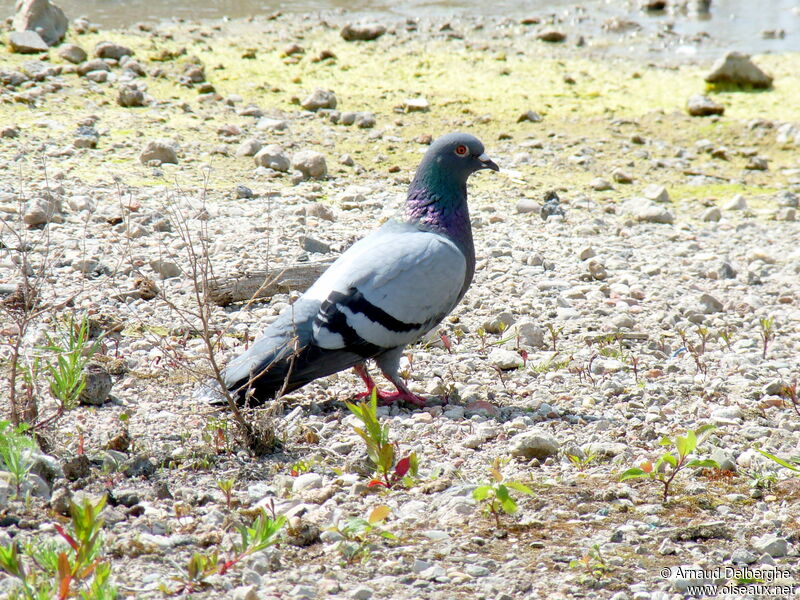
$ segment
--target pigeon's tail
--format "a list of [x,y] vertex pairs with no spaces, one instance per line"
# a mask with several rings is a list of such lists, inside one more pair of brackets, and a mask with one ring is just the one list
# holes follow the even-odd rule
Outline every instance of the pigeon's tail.
[[345,350],[327,350],[313,344],[300,347],[295,339],[273,355],[266,358],[263,362],[234,381],[226,380],[227,387],[239,405],[254,407],[259,406],[283,393],[288,393],[301,387],[316,379],[341,371],[364,361],[367,357]]

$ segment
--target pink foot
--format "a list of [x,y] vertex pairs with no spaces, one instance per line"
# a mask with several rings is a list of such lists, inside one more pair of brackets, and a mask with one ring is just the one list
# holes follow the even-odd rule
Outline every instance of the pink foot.
[[[385,406],[393,404],[395,402],[406,402],[419,407],[426,407],[426,399],[409,392],[399,391],[390,393],[378,390],[377,395],[380,404]],[[356,394],[356,398],[360,400],[367,399],[371,396],[371,391]]]

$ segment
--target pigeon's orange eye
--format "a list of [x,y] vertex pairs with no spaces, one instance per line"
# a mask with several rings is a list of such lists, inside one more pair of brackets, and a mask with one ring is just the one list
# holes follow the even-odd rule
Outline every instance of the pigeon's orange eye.
[[456,147],[455,152],[458,156],[463,157],[467,155],[469,151],[467,147],[463,144]]

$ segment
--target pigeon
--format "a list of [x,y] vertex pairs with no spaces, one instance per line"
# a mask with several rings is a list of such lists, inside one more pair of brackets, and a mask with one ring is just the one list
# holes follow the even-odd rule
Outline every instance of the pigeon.
[[[435,140],[425,154],[410,185],[402,217],[388,222],[347,249],[302,296],[282,313],[250,348],[229,363],[222,373],[226,387],[239,405],[257,406],[318,379],[352,367],[368,388],[361,398],[376,393],[381,403],[405,402],[424,407],[425,399],[411,392],[398,374],[400,359],[406,346],[419,339],[442,321],[460,301],[470,285],[475,269],[475,254],[467,201],[467,178],[481,169],[499,170],[476,137],[465,133],[450,133]],[[365,365],[370,358],[398,391],[391,393],[378,390]]]

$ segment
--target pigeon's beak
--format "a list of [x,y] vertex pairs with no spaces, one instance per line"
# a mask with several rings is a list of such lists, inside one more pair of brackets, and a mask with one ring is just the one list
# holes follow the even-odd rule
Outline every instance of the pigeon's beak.
[[483,152],[478,158],[481,165],[480,169],[490,169],[496,171],[500,170],[497,164],[493,162],[487,154]]

